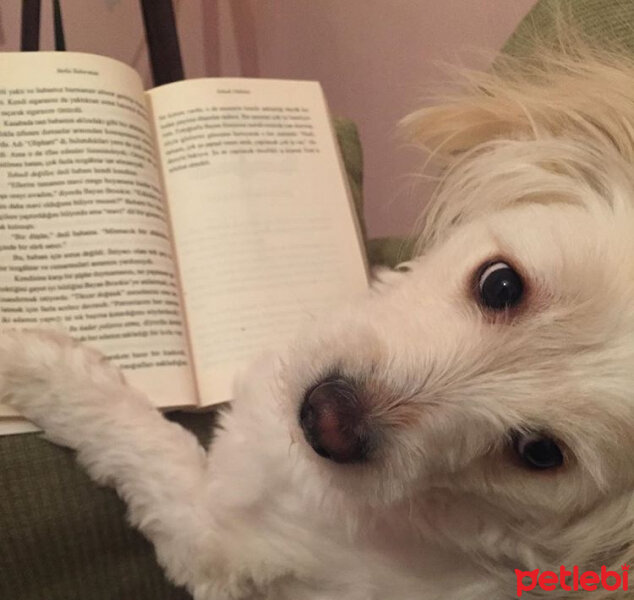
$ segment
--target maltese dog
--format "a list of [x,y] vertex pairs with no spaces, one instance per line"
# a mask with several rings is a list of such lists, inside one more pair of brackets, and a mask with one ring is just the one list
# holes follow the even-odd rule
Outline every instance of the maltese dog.
[[190,433],[166,419],[97,353],[56,333],[6,331],[0,334],[0,399],[40,425],[52,441],[76,449],[79,461],[97,483],[114,486],[129,508],[129,519],[152,543],[169,579],[187,588],[196,600],[262,599],[277,600],[494,600],[580,597],[628,597],[628,567],[634,558],[634,63],[608,53],[571,50],[520,62],[500,62],[492,72],[470,75],[461,90],[437,106],[427,107],[407,119],[408,131],[442,164],[442,177],[424,218],[415,259],[381,277],[363,298],[304,328],[287,350],[256,361],[236,386],[234,406],[224,414],[208,454]]

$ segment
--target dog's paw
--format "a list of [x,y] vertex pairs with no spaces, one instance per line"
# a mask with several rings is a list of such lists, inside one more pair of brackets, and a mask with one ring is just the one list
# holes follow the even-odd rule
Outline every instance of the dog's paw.
[[40,425],[58,410],[69,409],[71,405],[90,401],[95,389],[122,383],[123,379],[119,371],[95,350],[82,345],[61,332],[38,330],[6,330],[0,332],[0,403],[13,408],[27,418]]

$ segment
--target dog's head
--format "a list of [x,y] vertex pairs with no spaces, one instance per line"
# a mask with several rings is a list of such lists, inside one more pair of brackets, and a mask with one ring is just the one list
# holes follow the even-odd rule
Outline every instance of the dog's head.
[[400,511],[423,531],[483,555],[502,557],[518,567],[550,561],[616,561],[633,555],[634,520],[634,68],[624,60],[587,53],[582,56],[556,55],[536,66],[513,65],[504,76],[485,74],[447,104],[422,110],[409,119],[408,126],[445,164],[445,173],[428,213],[417,258],[373,288],[367,296],[302,334],[282,375],[289,400],[287,410],[303,457],[319,470],[322,483],[343,491],[360,506]]

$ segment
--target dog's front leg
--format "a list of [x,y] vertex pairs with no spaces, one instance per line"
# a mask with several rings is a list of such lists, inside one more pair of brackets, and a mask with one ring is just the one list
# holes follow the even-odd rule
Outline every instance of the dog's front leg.
[[80,461],[97,482],[114,486],[128,505],[130,521],[154,543],[159,560],[175,582],[193,589],[199,576],[199,548],[210,541],[201,539],[209,529],[204,493],[207,457],[194,436],[178,425],[169,422],[138,392],[127,386],[120,373],[97,353],[59,334],[33,331],[17,332],[0,332],[0,401],[13,407],[42,428],[52,440],[76,450]]

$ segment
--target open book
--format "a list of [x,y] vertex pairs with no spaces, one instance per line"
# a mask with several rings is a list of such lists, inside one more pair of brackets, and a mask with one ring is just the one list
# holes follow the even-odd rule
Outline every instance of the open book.
[[[255,352],[288,338],[301,319],[320,312],[367,286],[367,274],[359,231],[323,95],[318,83],[274,80],[202,79],[174,83],[144,92],[139,76],[128,66],[108,58],[74,53],[0,53],[0,318],[3,327],[58,327],[101,350],[125,371],[130,383],[148,394],[158,407],[200,407],[230,400],[233,375]],[[9,408],[0,406],[0,434],[29,429]]]

